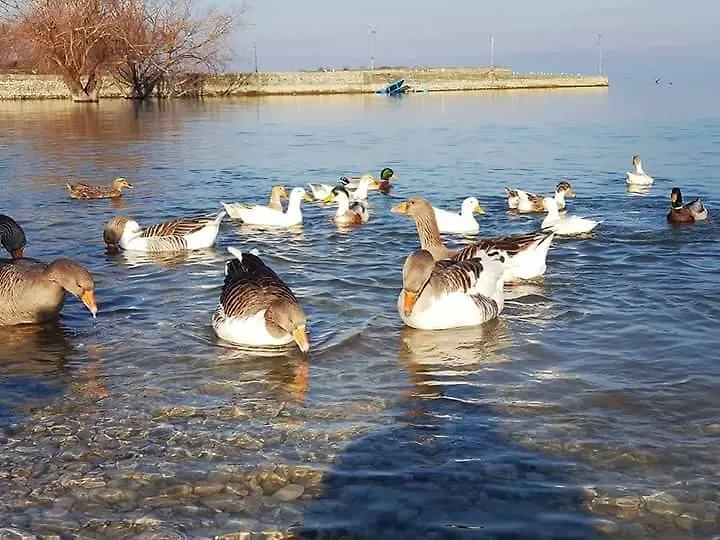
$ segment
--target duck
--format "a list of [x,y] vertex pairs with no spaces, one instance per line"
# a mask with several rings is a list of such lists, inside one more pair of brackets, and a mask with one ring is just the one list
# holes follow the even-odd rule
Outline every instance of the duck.
[[377,189],[378,185],[379,185],[376,179],[371,176],[363,176],[353,190],[347,183],[345,186],[346,191],[351,194],[351,201],[367,201],[370,189]]
[[341,178],[337,185],[324,184],[314,183],[308,183],[307,185],[311,194],[313,198],[316,202],[323,202],[330,194],[335,187],[342,186],[346,186],[349,182],[346,177],[341,177]]
[[353,177],[341,176],[340,181],[349,189],[356,189],[361,181],[364,179],[374,180],[374,183],[370,185],[370,190],[378,190],[386,194],[390,192],[391,186],[390,182],[398,179],[399,177],[393,170],[392,168],[386,167],[380,171],[379,180],[374,178],[372,174],[366,174],[359,177]]
[[557,206],[550,204],[548,207],[548,212],[541,224],[541,230],[554,232],[557,236],[574,236],[591,233],[601,222],[578,216],[571,216],[565,215],[561,216]]
[[234,203],[230,204],[222,203],[228,213],[232,218],[241,220],[244,224],[277,227],[290,227],[302,224],[303,218],[300,206],[303,200],[312,202],[313,200],[302,187],[297,187],[292,189],[289,195],[289,200],[287,208],[285,212],[273,209],[266,206],[241,203]]
[[[284,185],[277,184],[272,186],[268,205],[265,207],[276,211],[283,212],[282,199],[288,199],[288,195]],[[230,219],[240,219],[240,212],[249,206],[256,206],[260,207],[263,205],[250,205],[247,203],[229,203],[221,202]]]
[[215,243],[222,220],[226,214],[223,210],[214,216],[205,216],[194,218],[179,219],[163,222],[143,229],[134,218],[127,216],[119,216],[111,218],[104,227],[103,238],[109,252],[120,250],[155,253],[161,252],[184,251],[211,248]]
[[484,210],[480,205],[476,197],[471,196],[464,199],[461,205],[461,209],[459,214],[435,207],[433,209],[440,233],[475,234],[479,233],[479,225],[473,214],[476,212],[479,214],[485,214]]
[[442,241],[431,203],[425,198],[415,196],[392,207],[391,212],[410,216],[415,222],[419,237],[421,248],[430,252],[435,260],[451,259],[458,261],[475,258],[480,251],[496,251],[503,255],[505,271],[503,277],[504,284],[513,284],[542,277],[546,269],[546,258],[554,236],[553,232],[539,232],[526,234],[483,239],[458,249],[448,249]]
[[323,201],[327,203],[335,201],[339,204],[336,212],[332,219],[335,224],[339,226],[344,226],[368,223],[369,215],[366,202],[359,200],[352,200],[348,191],[343,187],[335,187],[328,196]]
[[24,255],[24,249],[26,245],[26,237],[23,229],[12,217],[5,215],[0,215],[0,244],[6,249],[13,259],[22,258]]
[[59,258],[48,264],[32,259],[0,259],[0,326],[7,326],[25,324],[38,324],[56,319],[63,306],[67,292],[81,300],[95,319],[98,309],[95,299],[95,285],[93,277],[88,270],[71,259]]
[[91,199],[121,198],[123,188],[133,189],[133,185],[127,181],[125,177],[117,177],[112,183],[110,188],[106,188],[97,186],[93,186],[82,183],[75,184],[65,183],[71,198],[84,200]]
[[412,253],[406,258],[403,268],[403,286],[397,301],[398,312],[405,325],[413,328],[425,330],[436,330],[479,325],[498,317],[504,307],[504,290],[503,286],[504,264],[504,256],[495,251],[491,254],[482,250],[477,253],[478,257],[461,261],[443,260],[437,261],[429,251],[421,249]]
[[639,155],[633,155],[632,161],[634,168],[634,172],[626,172],[626,185],[650,186],[654,183],[654,179],[643,171],[641,159]]
[[310,349],[310,344],[305,313],[291,290],[275,272],[263,262],[256,253],[244,253],[233,246],[227,249],[234,257],[225,263],[225,277],[218,305],[212,316],[212,325],[217,337],[232,344],[248,347],[270,348],[291,346],[294,342],[303,354]]
[[534,193],[512,188],[505,188],[508,201],[508,207],[519,212],[547,212],[548,199],[553,200],[560,210],[565,209],[566,204],[565,197],[571,198],[577,196],[569,181],[562,181],[557,184],[554,194],[554,197],[550,198],[543,197]]
[[698,197],[688,204],[683,204],[682,194],[679,188],[675,187],[671,191],[671,208],[667,216],[667,220],[672,223],[692,223],[705,220],[708,216],[708,212],[702,201]]

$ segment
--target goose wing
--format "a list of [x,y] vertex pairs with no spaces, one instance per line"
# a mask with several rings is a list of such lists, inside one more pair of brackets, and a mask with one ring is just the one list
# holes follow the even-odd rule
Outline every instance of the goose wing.
[[485,252],[491,255],[498,252],[513,256],[538,244],[545,239],[552,233],[540,232],[542,233],[531,233],[523,235],[514,235],[484,239],[460,249],[452,255],[452,259],[456,261],[466,260],[478,257],[478,253]]
[[179,219],[162,222],[144,229],[141,236],[146,237],[186,236],[200,230],[211,222],[215,220],[216,216],[199,216],[193,218]]

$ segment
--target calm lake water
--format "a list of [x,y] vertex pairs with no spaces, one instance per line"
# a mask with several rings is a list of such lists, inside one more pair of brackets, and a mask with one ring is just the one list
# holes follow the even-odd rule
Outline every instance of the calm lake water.
[[[210,537],[234,532],[291,530],[309,537],[406,538],[640,538],[709,538],[720,533],[720,311],[719,236],[720,105],[710,92],[686,84],[656,85],[650,80],[606,89],[404,96],[301,97],[141,104],[107,101],[93,107],[62,102],[0,102],[0,212],[14,216],[27,231],[27,255],[45,260],[70,255],[95,275],[100,313],[95,321],[78,301],[69,299],[58,324],[42,329],[2,330],[0,342],[0,525],[35,534],[79,535],[86,538]],[[476,194],[487,213],[481,217],[481,234],[488,236],[534,230],[541,218],[508,215],[502,189],[506,185],[549,193],[562,178],[569,178],[579,195],[569,203],[570,212],[605,220],[591,239],[554,241],[544,283],[512,290],[500,320],[480,328],[430,333],[403,328],[395,307],[404,257],[418,245],[413,223],[389,208],[409,195],[424,194],[437,206],[458,207],[464,197]],[[370,223],[348,233],[333,228],[330,209],[305,203],[302,231],[270,233],[225,222],[216,248],[177,257],[105,255],[101,228],[112,215],[131,214],[143,224],[219,210],[221,201],[266,200],[271,184],[333,183],[341,174],[376,173],[388,165],[401,176],[390,197],[373,193]],[[308,315],[313,347],[308,357],[257,358],[219,345],[209,323],[218,298],[228,246],[259,250],[265,261],[291,285]],[[702,196],[711,212],[708,223],[675,229],[665,222],[671,187],[678,185],[687,197]],[[120,174],[137,186],[118,202],[70,200],[65,181],[106,182]],[[636,152],[657,182],[645,196],[627,194],[623,176]]]

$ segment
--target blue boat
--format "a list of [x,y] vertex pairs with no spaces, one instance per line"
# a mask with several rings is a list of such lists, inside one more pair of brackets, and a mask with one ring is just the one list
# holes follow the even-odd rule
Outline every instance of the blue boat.
[[405,93],[409,90],[409,86],[405,84],[404,79],[399,79],[389,84],[385,87],[377,91],[376,93],[381,94],[392,95],[390,96],[399,95]]

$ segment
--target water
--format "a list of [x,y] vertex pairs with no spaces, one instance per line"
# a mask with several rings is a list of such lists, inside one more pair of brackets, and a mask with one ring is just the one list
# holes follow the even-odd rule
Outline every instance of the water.
[[[95,107],[59,102],[0,103],[2,211],[22,222],[29,240],[27,255],[48,260],[65,254],[87,266],[96,277],[99,315],[95,321],[75,299],[68,300],[59,323],[46,328],[3,330],[0,342],[0,525],[34,533],[130,538],[150,533],[202,537],[245,531],[292,531],[307,536],[475,538],[708,537],[720,533],[719,459],[720,415],[718,232],[720,107],[708,92],[677,80],[674,85],[624,84],[605,90],[412,95],[401,99],[352,96],[132,104],[106,101]],[[592,239],[555,241],[544,283],[513,290],[500,320],[481,328],[431,333],[403,329],[395,308],[403,258],[418,245],[413,223],[389,208],[412,194],[424,194],[438,206],[454,207],[472,193],[486,209],[480,233],[492,236],[534,229],[541,218],[506,214],[502,186],[509,185],[547,193],[563,177],[570,178],[579,196],[570,202],[571,212],[605,220]],[[218,210],[220,201],[265,200],[273,183],[332,182],[342,174],[376,171],[389,165],[401,176],[390,197],[373,193],[370,224],[348,233],[335,230],[327,208],[306,204],[302,231],[275,234],[224,223],[216,248],[177,257],[106,256],[102,243],[102,225],[113,215],[130,214],[144,223]],[[227,246],[255,249],[293,288],[309,318],[313,349],[308,357],[253,358],[217,343],[209,322],[219,294]],[[665,223],[670,189],[677,184],[687,196],[703,196],[712,214],[708,223],[677,229]],[[137,186],[119,201],[71,201],[64,188],[65,181],[106,181],[123,174]],[[622,178],[636,152],[657,183],[646,196],[628,195]]]

